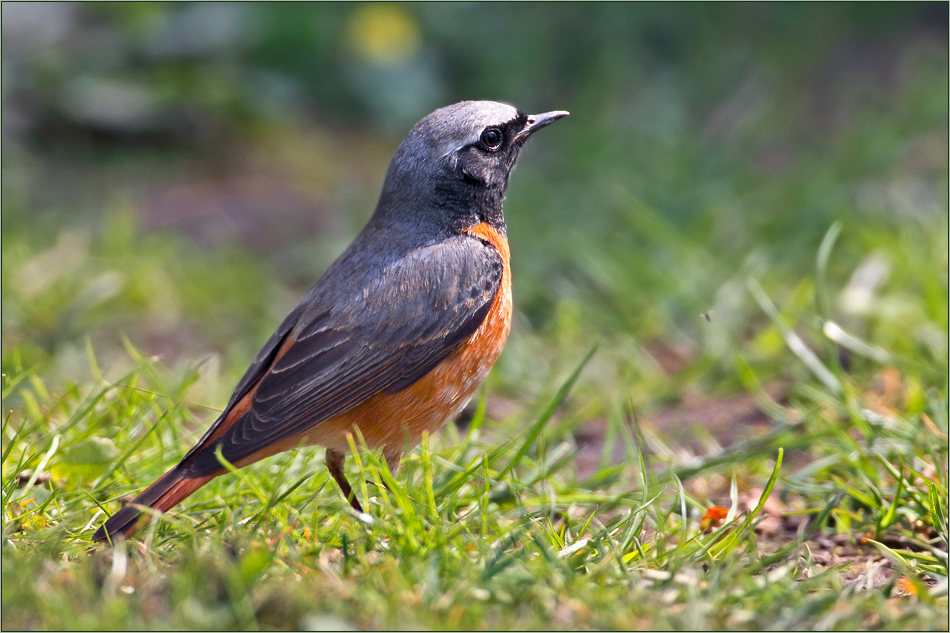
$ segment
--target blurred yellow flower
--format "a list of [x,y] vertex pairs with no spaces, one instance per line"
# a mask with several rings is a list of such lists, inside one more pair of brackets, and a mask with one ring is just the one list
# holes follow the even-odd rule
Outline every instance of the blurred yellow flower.
[[399,5],[384,3],[360,4],[353,12],[348,27],[348,41],[358,55],[371,62],[382,65],[394,65],[409,59],[418,51],[420,44],[419,30],[412,16]]

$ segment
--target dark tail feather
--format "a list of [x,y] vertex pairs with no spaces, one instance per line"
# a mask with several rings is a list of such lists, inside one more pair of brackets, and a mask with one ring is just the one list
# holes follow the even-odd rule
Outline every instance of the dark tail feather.
[[187,478],[177,467],[167,473],[137,496],[134,500],[110,517],[96,532],[93,537],[94,542],[110,542],[120,537],[127,537],[150,519],[150,514],[143,515],[142,506],[165,512],[190,495],[214,477]]

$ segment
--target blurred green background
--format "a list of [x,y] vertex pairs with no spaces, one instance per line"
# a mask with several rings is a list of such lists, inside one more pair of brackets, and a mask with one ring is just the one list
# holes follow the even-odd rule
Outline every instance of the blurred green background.
[[[823,337],[820,318],[833,318],[856,337],[923,365],[910,389],[910,411],[924,407],[923,392],[935,388],[946,397],[947,337],[948,80],[946,3],[590,4],[3,3],[2,359],[4,373],[35,367],[60,381],[77,382],[90,375],[89,348],[109,376],[133,365],[122,338],[176,371],[197,366],[214,379],[196,383],[191,401],[218,406],[261,343],[370,216],[392,151],[414,122],[437,107],[465,99],[493,99],[533,112],[566,108],[572,116],[539,136],[523,154],[506,202],[518,314],[511,343],[490,381],[492,390],[526,402],[547,388],[595,342],[603,344],[582,382],[590,415],[627,397],[647,409],[690,393],[742,390],[742,367],[754,367],[758,381],[808,377],[747,287],[756,278],[792,327],[827,360],[836,355],[847,370],[870,378],[879,365]],[[842,230],[828,262],[825,306],[816,301],[815,261],[821,239],[837,220]]]

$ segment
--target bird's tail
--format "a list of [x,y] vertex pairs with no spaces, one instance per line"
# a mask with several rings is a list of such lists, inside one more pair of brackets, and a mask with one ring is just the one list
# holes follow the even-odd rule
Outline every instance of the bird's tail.
[[143,517],[143,506],[163,512],[168,510],[190,495],[214,477],[214,475],[194,478],[185,476],[180,467],[176,466],[141,493],[132,501],[109,518],[94,534],[93,542],[111,542],[120,537],[127,537],[151,518],[147,512]]

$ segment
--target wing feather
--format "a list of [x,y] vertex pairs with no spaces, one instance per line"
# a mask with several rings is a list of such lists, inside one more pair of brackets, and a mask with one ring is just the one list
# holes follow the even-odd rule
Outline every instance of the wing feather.
[[[191,476],[201,476],[221,469],[214,452],[219,444],[227,460],[237,462],[270,445],[292,438],[325,420],[337,416],[381,392],[394,393],[409,387],[445,359],[482,324],[500,287],[503,269],[501,257],[493,247],[474,237],[463,235],[438,245],[421,248],[388,267],[349,294],[346,288],[315,288],[282,325],[255,360],[232,397],[229,408],[253,389],[252,405],[228,430],[193,454],[188,465]],[[342,296],[366,298],[360,302],[338,300]]]

